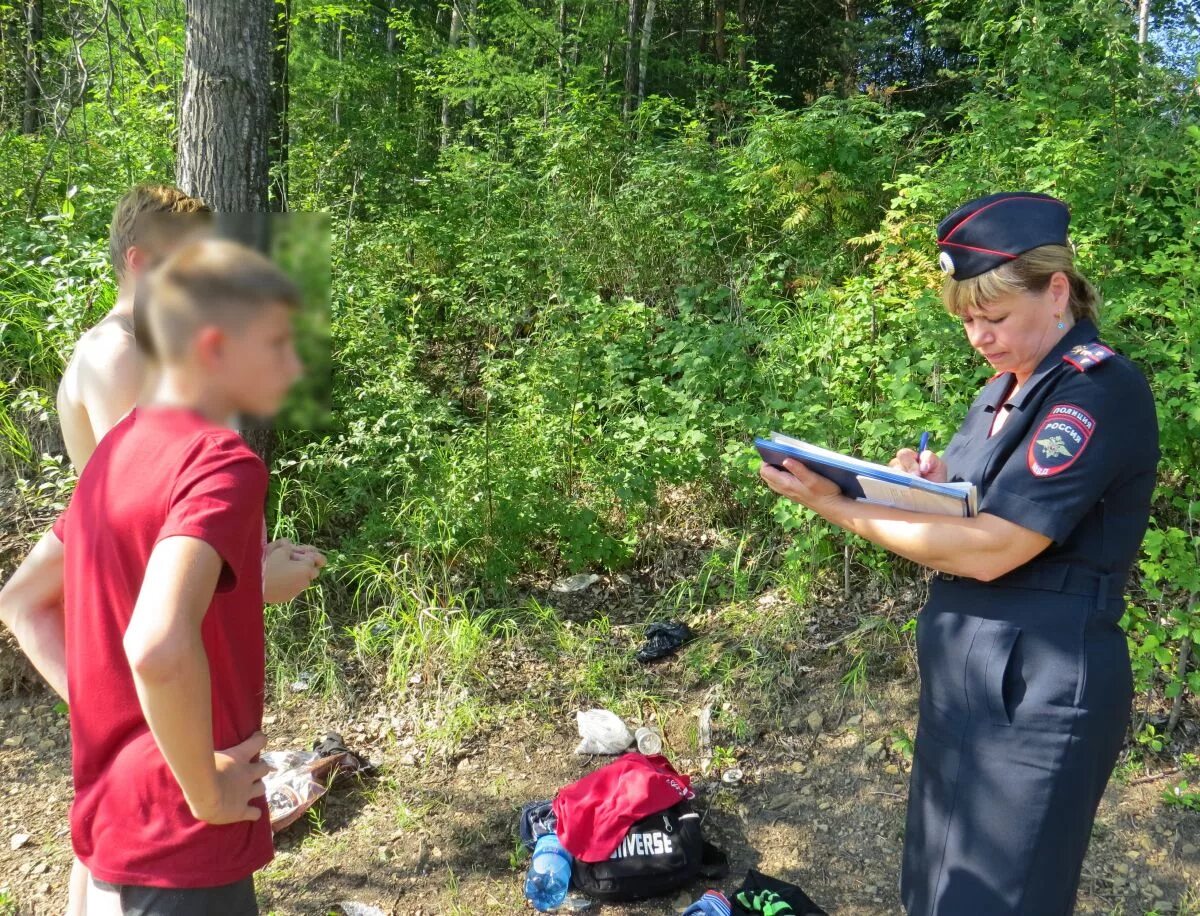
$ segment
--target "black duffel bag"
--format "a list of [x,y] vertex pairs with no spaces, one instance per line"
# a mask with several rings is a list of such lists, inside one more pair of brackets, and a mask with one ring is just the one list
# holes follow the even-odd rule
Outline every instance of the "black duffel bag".
[[[722,851],[703,839],[699,816],[687,801],[682,801],[666,811],[646,817],[633,825],[620,845],[608,859],[597,863],[588,863],[575,859],[572,865],[572,883],[579,891],[598,900],[625,901],[644,899],[667,894],[685,886],[699,876],[713,880],[720,880],[728,875],[728,860]],[[519,834],[524,847],[532,851],[539,837],[556,829],[551,800],[527,803],[519,816]]]
[[670,893],[685,886],[700,876],[712,879],[723,878],[728,872],[728,863],[724,853],[703,839],[699,816],[687,801],[682,801],[669,809],[636,822],[610,857],[602,862],[591,863],[575,860],[572,869],[572,883],[581,892],[595,899],[605,901],[625,901],[645,899]]

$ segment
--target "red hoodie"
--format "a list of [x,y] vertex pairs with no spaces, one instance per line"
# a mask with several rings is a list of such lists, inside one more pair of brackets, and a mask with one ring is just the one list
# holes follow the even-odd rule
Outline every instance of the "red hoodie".
[[644,818],[668,809],[682,801],[694,797],[689,778],[676,772],[664,755],[646,756],[639,753],[629,753],[560,790],[552,805],[557,821],[556,833],[564,848],[576,858],[591,863],[605,861],[616,850],[633,824]]

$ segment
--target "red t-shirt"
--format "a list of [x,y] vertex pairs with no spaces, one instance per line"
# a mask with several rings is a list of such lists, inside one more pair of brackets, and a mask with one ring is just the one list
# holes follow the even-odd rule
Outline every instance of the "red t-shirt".
[[552,806],[557,822],[556,833],[563,847],[576,858],[589,863],[603,862],[613,854],[633,825],[644,818],[668,809],[684,800],[694,798],[689,777],[679,774],[663,755],[646,756],[632,751],[558,791]]
[[142,713],[122,643],[153,547],[168,536],[191,536],[212,545],[224,562],[218,587],[202,624],[202,637],[210,668],[214,749],[238,745],[262,726],[265,671],[262,576],[262,525],[268,477],[265,467],[235,431],[216,426],[190,409],[154,407],[134,410],[102,439],[82,474],[68,508],[53,526],[63,544],[67,659],[75,792],[70,824],[75,852],[96,878],[109,883],[179,888],[217,886],[244,879],[272,859],[273,848],[268,816],[254,822],[212,826],[193,817]]

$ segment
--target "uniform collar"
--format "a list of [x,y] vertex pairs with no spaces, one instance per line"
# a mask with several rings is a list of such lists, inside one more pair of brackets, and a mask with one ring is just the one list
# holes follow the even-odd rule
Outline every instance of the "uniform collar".
[[[1029,398],[1045,378],[1063,362],[1062,358],[1072,347],[1096,340],[1098,336],[1098,330],[1095,324],[1089,319],[1084,318],[1077,321],[1074,325],[1053,347],[1017,394],[1006,402],[1021,410]],[[997,393],[994,397],[998,400],[991,405],[995,410],[999,405],[998,401],[1011,388],[1012,373],[1005,373],[996,380]]]
[[982,404],[987,411],[992,412],[996,411],[1004,401],[1012,386],[1013,377],[1011,373],[1005,372],[997,375],[988,381],[982,396]]

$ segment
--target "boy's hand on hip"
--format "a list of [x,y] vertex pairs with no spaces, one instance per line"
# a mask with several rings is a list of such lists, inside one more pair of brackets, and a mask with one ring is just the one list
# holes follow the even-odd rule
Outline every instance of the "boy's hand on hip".
[[255,759],[265,746],[267,740],[263,732],[257,732],[237,746],[214,753],[215,770],[213,786],[208,798],[198,802],[188,801],[192,814],[199,820],[216,825],[259,820],[262,815],[262,808],[251,804],[252,800],[266,795],[263,779],[270,769],[267,765]]

